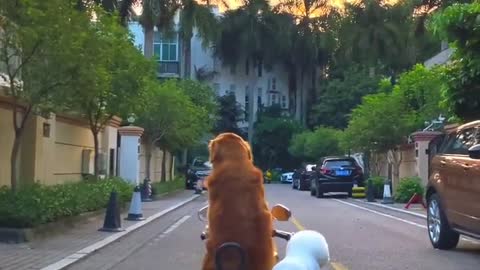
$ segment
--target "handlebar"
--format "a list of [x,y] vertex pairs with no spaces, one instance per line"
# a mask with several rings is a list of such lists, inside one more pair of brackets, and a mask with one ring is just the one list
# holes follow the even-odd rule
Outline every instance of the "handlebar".
[[[277,237],[285,240],[288,241],[290,240],[293,234],[293,233],[288,232],[280,230],[273,230],[272,235],[272,237]],[[201,240],[205,240],[208,238],[206,230],[201,233]]]
[[291,238],[293,233],[288,232],[279,230],[273,230],[273,235],[271,236],[276,237],[278,237],[287,241],[289,241]]

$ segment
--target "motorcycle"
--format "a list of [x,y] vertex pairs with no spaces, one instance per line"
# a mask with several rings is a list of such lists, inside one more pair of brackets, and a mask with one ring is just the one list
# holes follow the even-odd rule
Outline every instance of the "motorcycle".
[[[274,229],[272,233],[272,237],[277,237],[288,241],[285,257],[281,260],[279,259],[278,252],[275,250],[273,255],[277,263],[272,270],[320,270],[329,263],[330,258],[328,245],[323,235],[315,231],[309,230],[300,231],[295,233]],[[216,251],[215,256],[215,262],[216,270],[222,270],[222,256],[226,250],[231,249],[235,250],[240,255],[240,263],[239,270],[250,270],[245,268],[245,260],[246,256],[245,252],[239,244],[235,242],[223,243]],[[291,217],[291,211],[286,207],[280,204],[276,204],[271,210],[272,216],[279,221],[288,221]],[[197,213],[199,220],[205,223],[205,229],[201,234],[201,241],[208,239],[208,226],[207,222],[208,204],[200,209]]]

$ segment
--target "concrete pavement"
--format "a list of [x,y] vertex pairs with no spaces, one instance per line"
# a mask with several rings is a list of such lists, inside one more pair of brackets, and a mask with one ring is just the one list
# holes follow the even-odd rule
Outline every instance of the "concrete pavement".
[[[429,243],[424,218],[365,204],[361,204],[355,200],[338,197],[318,199],[310,196],[309,192],[292,190],[289,185],[267,184],[266,188],[270,207],[279,202],[292,209],[293,215],[292,222],[277,222],[277,228],[294,232],[300,229],[313,229],[323,233],[329,244],[332,263],[329,268],[335,270],[400,270],[404,269],[419,270],[429,269],[440,270],[476,270],[480,264],[480,243],[462,240],[459,247],[452,251],[444,251],[434,250]],[[196,211],[206,203],[206,196],[204,195],[192,202],[156,220],[67,268],[75,270],[87,269],[104,270],[110,269],[129,270],[157,269],[166,270],[178,270],[199,269],[204,252],[204,243],[199,239],[204,224],[197,219]],[[284,257],[285,241],[277,239],[280,251],[280,257]]]

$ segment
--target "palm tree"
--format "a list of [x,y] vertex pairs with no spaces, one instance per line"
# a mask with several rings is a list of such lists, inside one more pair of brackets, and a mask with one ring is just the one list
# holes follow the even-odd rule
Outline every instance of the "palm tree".
[[196,28],[200,37],[202,38],[202,43],[203,47],[208,47],[216,39],[217,33],[217,20],[209,5],[204,5],[200,4],[195,0],[181,0],[180,23],[180,27],[179,32],[182,39],[184,62],[184,78],[190,78],[191,72],[191,41],[194,32],[194,28]]
[[[283,0],[275,9],[282,12],[288,12],[293,18],[296,23],[296,27],[290,29],[295,32],[290,35],[295,37],[290,44],[289,52],[286,56],[287,69],[290,75],[290,92],[295,94],[295,113],[296,119],[301,121],[305,126],[307,122],[308,102],[310,96],[315,92],[313,87],[305,92],[304,83],[306,76],[312,77],[312,86],[314,86],[314,80],[316,76],[316,67],[325,65],[328,61],[330,53],[326,46],[330,42],[325,42],[329,36],[325,34],[329,31],[325,24],[326,20],[333,9],[329,4],[327,0]],[[297,89],[297,79],[301,82]]]
[[[235,66],[244,59],[246,67],[252,65],[270,67],[276,60],[276,54],[274,50],[276,44],[274,44],[275,34],[269,22],[271,22],[272,11],[267,0],[243,0],[243,4],[239,9],[227,11],[221,21],[221,28],[219,36],[215,46],[214,55],[222,60],[224,65]],[[254,117],[254,102],[249,102],[248,115],[248,141],[252,144]],[[254,95],[254,89],[258,77],[253,72],[249,72],[248,94],[251,99]]]

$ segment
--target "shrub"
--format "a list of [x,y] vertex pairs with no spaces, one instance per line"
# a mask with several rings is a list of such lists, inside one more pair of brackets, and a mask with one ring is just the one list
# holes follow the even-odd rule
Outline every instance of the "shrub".
[[421,183],[421,179],[418,177],[407,177],[401,179],[394,196],[396,201],[401,203],[405,203],[416,193],[422,196],[424,192],[424,188]]
[[273,170],[270,172],[272,173],[271,176],[272,174],[271,181],[274,182],[280,182],[281,180],[281,173],[277,171]]
[[375,176],[368,179],[366,184],[365,187],[365,191],[367,194],[368,190],[368,181],[372,181],[372,185],[374,190],[374,194],[375,198],[383,198],[383,194],[384,184],[385,179],[383,177],[379,176]]
[[57,220],[63,217],[74,216],[86,212],[98,210],[107,206],[111,190],[117,190],[120,202],[125,202],[130,200],[133,188],[129,183],[117,178],[103,180],[85,180],[81,182],[50,186],[45,186],[38,183],[23,187],[15,193],[7,187],[0,188],[0,227],[8,227],[23,228],[32,227]]

